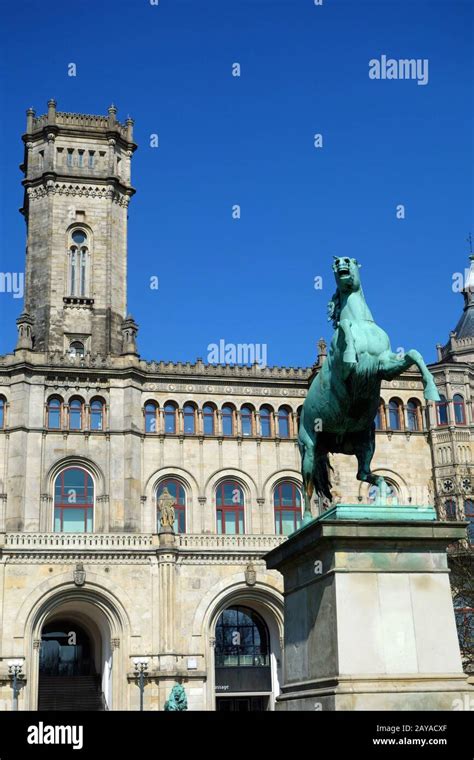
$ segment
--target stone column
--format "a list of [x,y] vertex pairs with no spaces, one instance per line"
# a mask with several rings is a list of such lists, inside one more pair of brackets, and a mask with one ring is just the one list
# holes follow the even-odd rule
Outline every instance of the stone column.
[[176,580],[176,564],[178,552],[175,534],[168,532],[159,532],[159,546],[157,550],[158,570],[158,590],[160,603],[159,626],[159,649],[161,657],[161,663],[164,669],[171,669],[175,666],[174,659],[176,626],[175,612],[176,608],[175,592]]

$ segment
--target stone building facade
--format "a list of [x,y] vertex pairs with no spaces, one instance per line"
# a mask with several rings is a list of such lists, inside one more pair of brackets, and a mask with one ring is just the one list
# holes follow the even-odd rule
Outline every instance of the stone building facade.
[[[234,366],[146,361],[137,354],[137,326],[126,310],[127,216],[132,188],[133,122],[118,123],[113,105],[105,116],[62,113],[51,100],[44,116],[27,111],[23,186],[27,241],[25,307],[18,321],[18,347],[0,360],[0,709],[12,709],[11,662],[21,665],[18,709],[137,709],[139,702],[138,672],[144,660],[144,709],[160,710],[177,680],[185,689],[190,710],[271,710],[280,687],[282,634],[282,583],[278,573],[267,570],[262,556],[298,526],[301,515],[300,459],[296,439],[299,412],[310,382],[325,357],[325,341],[320,341],[316,364],[309,368]],[[374,468],[391,483],[390,503],[435,503],[442,519],[470,518],[472,539],[472,393],[474,345],[468,282],[463,319],[431,369],[446,400],[441,405],[425,404],[419,372],[408,371],[399,380],[383,384]],[[355,480],[355,459],[334,456],[334,501],[356,502],[375,498],[373,490]],[[173,529],[163,526],[159,516],[167,501],[174,507]],[[314,515],[328,505],[314,501]]]

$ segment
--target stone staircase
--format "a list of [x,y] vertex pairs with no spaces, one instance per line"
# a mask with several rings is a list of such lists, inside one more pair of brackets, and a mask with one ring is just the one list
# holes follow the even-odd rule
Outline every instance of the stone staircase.
[[100,677],[96,675],[84,676],[50,676],[40,675],[38,709],[43,711],[101,711],[106,709],[100,687]]

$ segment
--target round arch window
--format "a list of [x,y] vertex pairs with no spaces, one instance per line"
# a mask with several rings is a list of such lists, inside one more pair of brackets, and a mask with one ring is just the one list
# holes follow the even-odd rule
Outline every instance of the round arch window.
[[234,606],[222,611],[216,626],[215,645],[216,668],[225,667],[264,667],[270,665],[269,637],[268,629],[264,621],[256,612],[249,608],[241,606]]
[[[397,490],[394,484],[387,480],[386,481],[386,503],[394,505],[398,504],[398,495]],[[368,493],[368,500],[370,504],[377,504],[380,497],[380,491],[379,487],[375,485],[370,485]]]
[[78,533],[93,532],[94,484],[92,477],[88,471],[78,467],[70,467],[61,471],[56,478],[54,489],[54,532],[74,532]]
[[87,235],[84,231],[80,229],[77,229],[73,231],[71,236],[73,241],[78,245],[80,245],[84,243],[87,239]]

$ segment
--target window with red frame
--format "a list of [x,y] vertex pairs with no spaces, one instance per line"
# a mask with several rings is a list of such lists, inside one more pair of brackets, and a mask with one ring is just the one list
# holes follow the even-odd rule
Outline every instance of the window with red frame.
[[216,490],[217,534],[244,534],[244,495],[242,487],[235,481],[227,480],[219,484]]
[[437,414],[437,422],[439,426],[448,425],[448,411],[446,397],[440,393],[440,401],[436,402]]
[[203,427],[204,435],[215,435],[215,411],[214,407],[210,404],[205,404],[203,407]]
[[467,533],[469,542],[470,544],[474,544],[474,501],[470,499],[464,501],[464,512],[466,521],[468,521]]
[[75,398],[70,400],[69,405],[69,430],[82,430],[83,424],[83,402],[80,398]]
[[458,394],[453,395],[453,402],[454,412],[455,424],[462,425],[466,425],[465,407],[463,395]]
[[54,489],[54,532],[93,532],[94,485],[92,477],[86,470],[76,467],[70,467],[60,472],[56,479]]
[[447,520],[455,520],[457,519],[456,514],[456,504],[455,500],[451,499],[450,499],[445,502],[445,515]]
[[171,402],[166,403],[164,408],[165,424],[165,432],[168,433],[175,434],[177,431],[177,409],[176,405]]
[[271,413],[272,411],[269,407],[265,406],[260,409],[260,419],[261,437],[271,437]]
[[145,405],[145,432],[153,433],[157,433],[157,415],[158,405],[152,401],[148,401]]
[[[174,529],[175,533],[185,533],[186,527],[186,495],[185,490],[181,482],[174,478],[167,478],[160,483],[157,489],[157,507],[158,505],[158,500],[166,487],[170,494],[174,499],[175,518],[174,525]],[[157,520],[158,532],[160,528],[160,521],[159,507],[158,509]]]
[[48,400],[47,405],[47,426],[49,430],[61,430],[61,422],[62,402],[60,398],[56,397],[53,397]]
[[279,437],[284,438],[290,437],[290,414],[289,410],[284,407],[281,407],[278,412],[278,431]]
[[221,410],[222,422],[222,432],[224,436],[232,436],[234,433],[234,408],[230,405],[224,405]]
[[90,429],[92,430],[99,431],[104,429],[104,402],[100,399],[92,399],[90,406]]
[[243,436],[253,436],[253,411],[251,407],[247,406],[243,406],[240,413],[241,417],[241,427]]
[[282,482],[277,485],[274,490],[274,505],[275,531],[277,535],[289,535],[299,528],[301,523],[302,511],[301,505],[302,503],[300,490],[293,482]]
[[195,429],[196,415],[195,408],[193,404],[185,404],[183,409],[184,423],[184,434],[195,434]]

